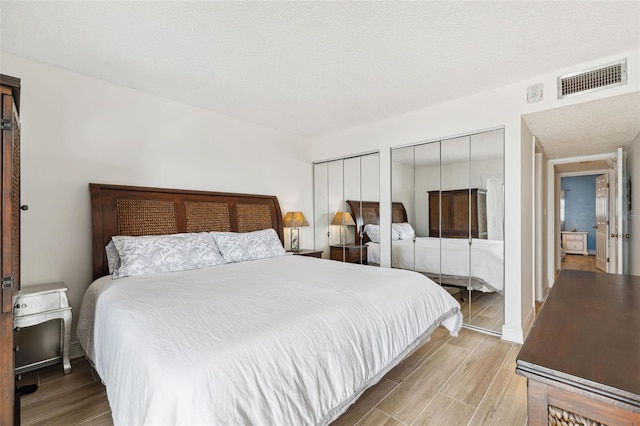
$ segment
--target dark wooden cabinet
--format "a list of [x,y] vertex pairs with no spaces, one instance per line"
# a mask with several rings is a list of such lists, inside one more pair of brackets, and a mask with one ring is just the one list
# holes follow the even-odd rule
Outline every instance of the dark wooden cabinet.
[[334,245],[330,246],[330,259],[344,262],[355,263],[367,264],[367,245],[359,245],[351,244],[349,245]]
[[1,218],[2,228],[1,244],[2,248],[2,282],[0,291],[0,425],[19,424],[19,397],[15,394],[14,355],[14,337],[13,314],[14,301],[20,286],[20,123],[19,119],[20,79],[0,74],[0,92],[2,100],[2,148],[1,152],[2,168],[1,196],[3,205]]
[[[461,190],[439,191],[429,192],[429,237],[464,238],[472,237],[486,240],[487,233],[486,189],[463,189]],[[439,217],[442,211],[442,218]]]
[[640,425],[640,323],[638,315],[640,308],[640,277],[571,270],[561,270],[517,357],[515,372],[527,378],[528,424],[534,426],[551,424],[626,425]]

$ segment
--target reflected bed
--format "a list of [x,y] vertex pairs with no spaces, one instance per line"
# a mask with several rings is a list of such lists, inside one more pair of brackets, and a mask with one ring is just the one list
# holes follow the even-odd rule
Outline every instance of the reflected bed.
[[[452,238],[415,237],[415,244],[413,239],[392,240],[392,267],[401,269],[414,270],[443,285],[469,288],[485,292],[497,292],[503,295],[504,283],[504,241],[494,240],[474,239],[470,250],[468,239]],[[380,243],[371,241],[363,230],[366,225],[379,225],[379,202],[347,201],[358,226],[357,239],[368,246],[367,255],[369,264],[380,264]],[[407,215],[403,204],[395,201],[392,205],[392,223],[397,224],[407,222]]]

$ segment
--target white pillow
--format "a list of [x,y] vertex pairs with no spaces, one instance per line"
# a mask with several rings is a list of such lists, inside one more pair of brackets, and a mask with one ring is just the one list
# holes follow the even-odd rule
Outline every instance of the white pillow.
[[392,229],[395,229],[399,236],[399,239],[402,240],[413,239],[415,236],[415,231],[409,223],[403,222],[405,223],[392,223]]
[[[366,224],[364,228],[364,231],[372,242],[379,243],[380,241],[380,229],[379,225]],[[396,240],[400,239],[398,232],[392,227],[392,240]]]
[[221,253],[226,262],[240,262],[286,255],[286,252],[276,232],[273,228],[245,233],[225,232],[211,232]]
[[113,271],[113,278],[144,275],[165,272],[172,272],[204,268],[226,263],[221,255],[211,234],[204,232],[200,233],[189,233],[153,236],[113,236],[112,240],[120,258],[120,266]]

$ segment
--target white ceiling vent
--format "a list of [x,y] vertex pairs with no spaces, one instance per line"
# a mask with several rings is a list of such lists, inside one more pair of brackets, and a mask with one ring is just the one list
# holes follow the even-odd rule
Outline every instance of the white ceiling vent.
[[558,100],[569,96],[582,94],[626,84],[627,82],[627,60],[626,58],[619,61],[595,68],[575,73],[568,74],[558,77],[557,82]]

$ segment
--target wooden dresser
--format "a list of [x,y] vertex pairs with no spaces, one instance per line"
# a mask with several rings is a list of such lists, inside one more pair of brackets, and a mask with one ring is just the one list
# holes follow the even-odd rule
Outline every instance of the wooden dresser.
[[[488,239],[487,226],[486,189],[463,189],[461,190],[439,191],[429,192],[429,237],[458,238],[472,238]],[[440,221],[440,211],[442,211],[442,217]]]
[[567,424],[640,425],[640,277],[570,270],[562,270],[556,281],[518,355],[516,373],[527,377],[528,403],[528,424],[532,426],[551,424],[560,420]]

